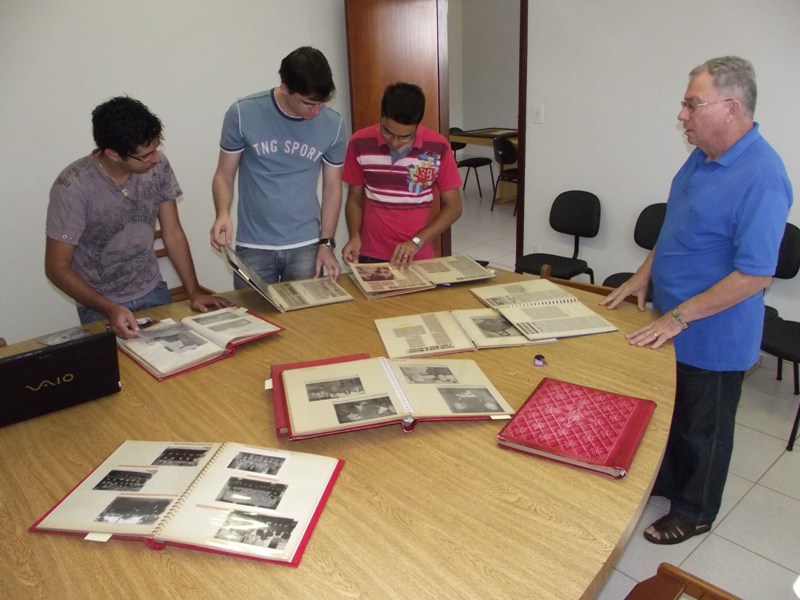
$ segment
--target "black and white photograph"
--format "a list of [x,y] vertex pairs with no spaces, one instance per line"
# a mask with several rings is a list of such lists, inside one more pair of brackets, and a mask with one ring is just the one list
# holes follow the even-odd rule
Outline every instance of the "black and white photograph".
[[142,490],[146,484],[153,476],[157,471],[126,470],[114,469],[107,474],[94,486],[93,490],[106,491],[137,492]]
[[189,447],[173,446],[167,448],[153,461],[152,465],[163,466],[187,466],[192,467],[197,466],[200,462],[210,450],[210,447]]
[[355,375],[334,379],[306,382],[306,393],[309,401],[328,400],[364,394],[364,386],[359,376]]
[[101,523],[111,523],[137,525],[151,525],[156,522],[171,504],[173,499],[132,497],[121,496],[114,499],[94,521]]
[[334,405],[335,412],[339,423],[343,424],[372,419],[386,417],[398,414],[388,396],[380,396],[378,397],[368,398],[356,401],[338,403]]
[[394,276],[388,266],[371,266],[367,265],[359,266],[357,264],[356,268],[363,281],[389,281],[394,279]]
[[216,312],[212,314],[195,317],[192,320],[197,323],[204,326],[209,327],[216,324],[234,319],[238,319],[240,317],[234,311],[226,311]]
[[285,457],[268,455],[248,452],[239,452],[229,464],[227,468],[251,472],[273,476],[277,474],[287,459]]
[[146,344],[160,346],[169,352],[180,353],[193,350],[210,342],[192,331],[187,329],[185,325],[179,324],[158,330],[144,330],[140,331],[139,336]]
[[486,338],[498,338],[514,336],[515,337],[520,335],[518,330],[505,318],[498,314],[498,315],[490,317],[475,317],[471,319],[475,325]]
[[484,387],[461,387],[457,388],[439,387],[438,390],[442,396],[452,413],[470,413],[503,412],[503,409],[489,391]]
[[293,531],[297,525],[297,521],[289,518],[274,517],[256,513],[235,510],[230,512],[222,526],[213,537],[220,540],[246,544],[270,549],[283,550],[287,545]]
[[234,320],[227,320],[218,324],[208,327],[213,331],[218,332],[247,327],[250,325],[250,321],[248,319],[238,318]]
[[400,371],[402,372],[406,382],[413,384],[459,384],[458,379],[448,367],[439,365],[411,365],[400,365]]
[[286,484],[231,476],[223,487],[216,499],[218,501],[244,505],[267,509],[276,509],[288,487]]

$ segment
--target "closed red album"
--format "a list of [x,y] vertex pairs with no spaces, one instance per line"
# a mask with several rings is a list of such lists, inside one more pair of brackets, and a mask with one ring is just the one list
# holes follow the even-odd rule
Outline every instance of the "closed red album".
[[655,401],[638,398],[549,378],[544,378],[511,420],[497,435],[498,444],[503,447],[541,456],[618,478],[624,477],[629,469],[656,406]]

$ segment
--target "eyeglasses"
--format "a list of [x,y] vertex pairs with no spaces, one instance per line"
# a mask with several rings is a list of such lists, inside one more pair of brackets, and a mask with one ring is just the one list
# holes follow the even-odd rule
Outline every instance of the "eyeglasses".
[[736,100],[732,98],[729,98],[724,100],[709,102],[691,102],[684,100],[680,100],[681,107],[687,109],[690,113],[694,113],[697,108],[728,102]]
[[152,161],[153,157],[157,155],[163,145],[158,144],[155,149],[142,155],[138,155],[132,154],[128,155],[128,158],[133,158],[141,162],[146,163]]
[[390,130],[381,122],[381,132],[383,137],[386,141],[390,141],[394,140],[401,143],[406,142],[413,140],[416,134],[417,127],[415,127],[414,131],[409,134],[405,135],[399,135],[394,133]]

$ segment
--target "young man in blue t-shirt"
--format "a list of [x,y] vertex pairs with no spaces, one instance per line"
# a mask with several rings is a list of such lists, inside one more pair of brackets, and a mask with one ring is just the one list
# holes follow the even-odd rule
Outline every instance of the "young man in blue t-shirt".
[[[341,172],[346,146],[344,122],[340,114],[325,105],[335,93],[335,87],[328,62],[320,51],[310,47],[300,47],[284,58],[279,71],[281,82],[278,87],[239,99],[228,110],[224,118],[220,144],[219,159],[212,186],[216,215],[211,231],[211,243],[216,248],[233,242],[232,206],[234,181],[238,173],[238,193],[236,249],[247,265],[267,283],[315,277],[325,273],[335,279],[342,270],[334,254],[335,242],[334,237],[342,200]],[[322,174],[322,202],[316,197],[320,170]],[[234,282],[236,287],[245,287],[243,280],[236,275]]]

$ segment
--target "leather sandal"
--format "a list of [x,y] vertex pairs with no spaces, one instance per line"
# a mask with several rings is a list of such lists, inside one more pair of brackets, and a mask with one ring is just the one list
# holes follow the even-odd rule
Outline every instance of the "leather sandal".
[[645,531],[643,535],[651,543],[662,545],[670,545],[680,543],[694,536],[708,532],[712,528],[710,523],[693,526],[672,515],[667,514],[656,521],[650,526],[655,528],[658,537]]

